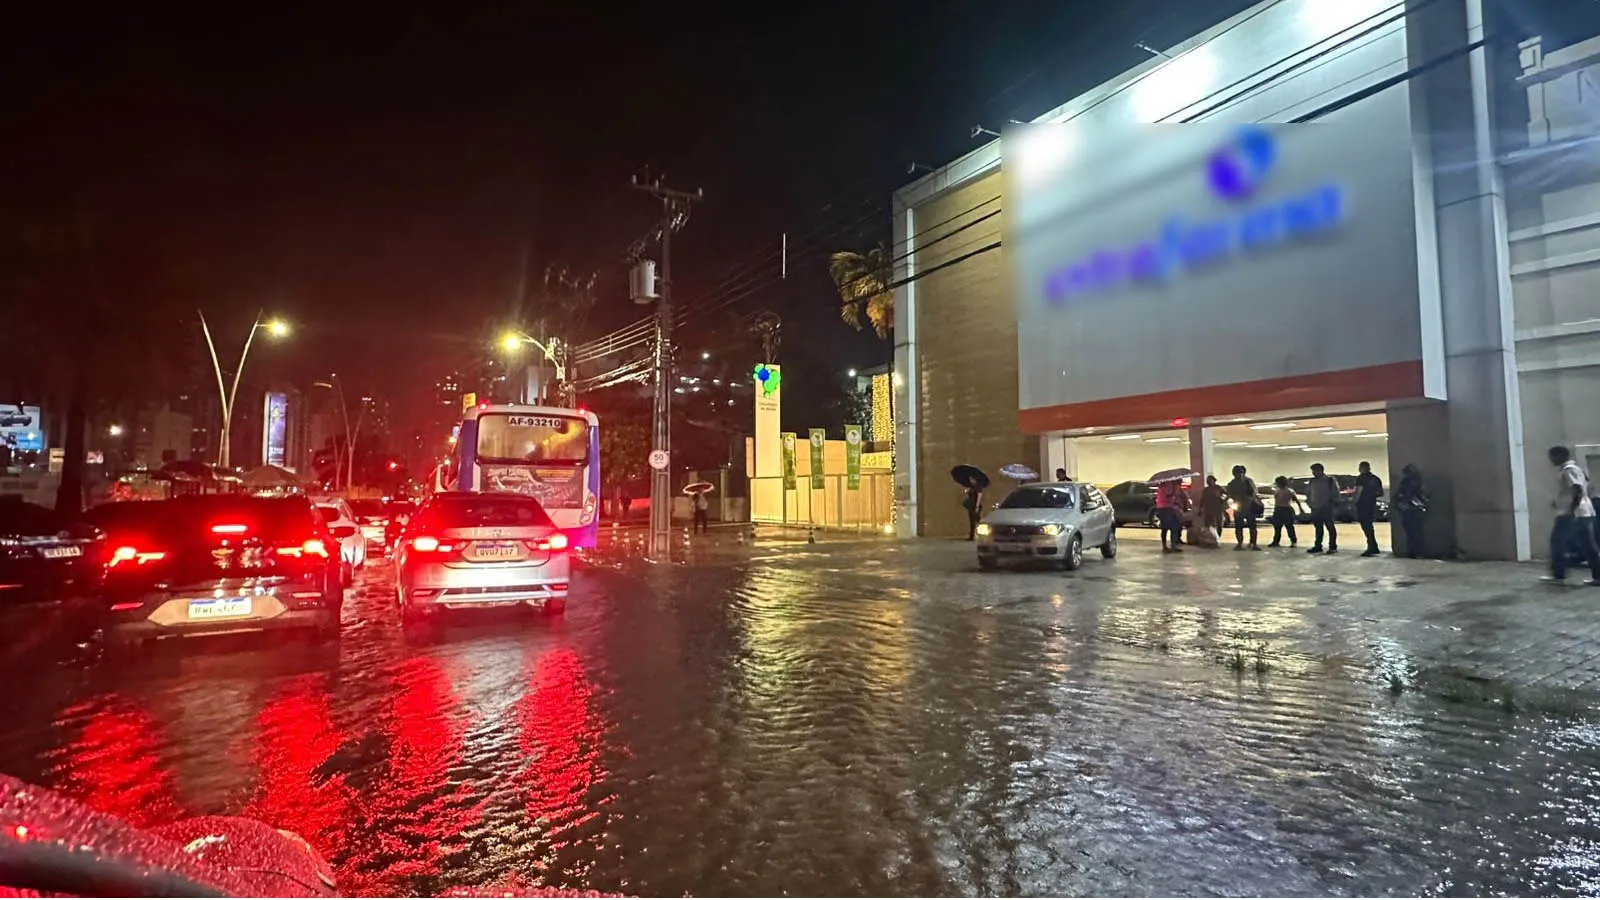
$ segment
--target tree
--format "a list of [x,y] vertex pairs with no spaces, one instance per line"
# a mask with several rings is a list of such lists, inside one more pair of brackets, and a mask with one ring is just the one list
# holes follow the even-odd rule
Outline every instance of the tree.
[[892,278],[892,260],[886,247],[880,245],[866,252],[838,251],[830,254],[829,271],[839,295],[841,319],[859,331],[868,323],[880,338],[887,338],[893,326],[893,297],[890,285]]
[[601,476],[607,483],[614,484],[636,481],[645,476],[652,441],[649,418],[640,416],[602,418],[600,436]]

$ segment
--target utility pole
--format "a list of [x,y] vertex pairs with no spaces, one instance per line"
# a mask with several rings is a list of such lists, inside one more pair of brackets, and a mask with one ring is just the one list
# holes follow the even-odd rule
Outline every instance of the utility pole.
[[663,218],[658,230],[662,256],[659,295],[655,331],[653,419],[653,449],[665,455],[666,465],[652,469],[650,518],[651,527],[649,556],[654,560],[665,561],[670,558],[671,516],[671,471],[672,330],[673,326],[671,258],[671,234],[687,223],[691,204],[703,198],[703,191],[698,189],[692,193],[674,190],[664,186],[659,179],[644,184],[635,176],[631,186],[651,194],[662,202]]

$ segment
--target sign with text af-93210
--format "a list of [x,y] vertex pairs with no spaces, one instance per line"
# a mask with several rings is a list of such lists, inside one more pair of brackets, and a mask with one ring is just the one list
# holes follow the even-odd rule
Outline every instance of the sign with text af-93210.
[[519,415],[508,416],[508,427],[514,427],[562,429],[566,426],[567,421],[559,417]]

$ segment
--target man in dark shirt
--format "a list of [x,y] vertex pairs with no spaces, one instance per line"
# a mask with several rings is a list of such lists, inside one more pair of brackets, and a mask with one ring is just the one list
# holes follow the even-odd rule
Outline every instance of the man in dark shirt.
[[1356,482],[1357,494],[1355,500],[1356,518],[1366,539],[1367,547],[1362,556],[1367,557],[1377,556],[1380,552],[1375,537],[1374,525],[1377,509],[1377,502],[1383,491],[1383,485],[1381,479],[1373,473],[1369,462],[1364,461],[1359,464],[1359,472]]
[[1336,479],[1326,474],[1324,464],[1316,463],[1310,467],[1312,474],[1305,487],[1306,503],[1310,511],[1311,521],[1315,529],[1315,544],[1307,553],[1324,554],[1324,533],[1327,539],[1327,554],[1337,553],[1337,534],[1335,522],[1335,506],[1340,487]]

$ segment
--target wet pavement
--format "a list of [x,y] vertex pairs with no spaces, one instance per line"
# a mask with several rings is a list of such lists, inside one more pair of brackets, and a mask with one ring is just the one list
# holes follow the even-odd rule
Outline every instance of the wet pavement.
[[205,813],[246,814],[301,833],[332,860],[346,894],[426,893],[522,873],[547,886],[645,894],[1593,894],[1600,890],[1600,731],[1590,705],[1597,592],[1529,586],[1529,568],[1201,551],[1163,558],[1150,543],[1129,539],[1114,562],[1092,555],[1080,572],[977,572],[969,544],[824,537],[739,543],[726,531],[691,547],[683,564],[655,567],[637,560],[638,532],[624,535],[577,575],[565,619],[513,614],[464,619],[418,641],[401,634],[386,571],[370,567],[349,597],[343,638],[334,648],[237,637],[160,649],[147,659],[112,664],[68,647],[12,671],[0,707],[0,771],[61,789],[140,824]]

